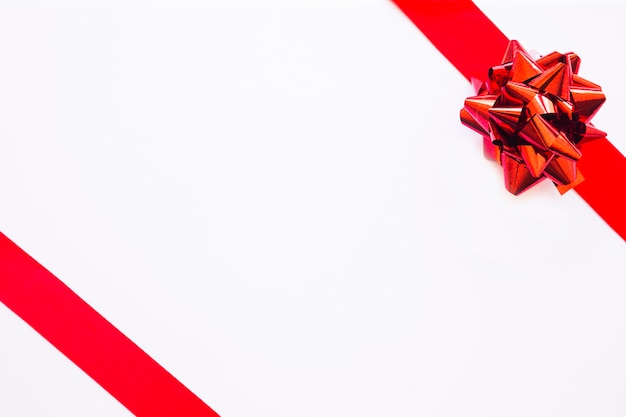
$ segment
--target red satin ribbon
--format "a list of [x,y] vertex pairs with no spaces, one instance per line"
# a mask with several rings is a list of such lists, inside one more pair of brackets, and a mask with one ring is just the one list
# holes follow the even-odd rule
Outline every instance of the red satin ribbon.
[[196,417],[220,417],[214,411],[149,356],[51,273],[38,263],[0,232],[0,301],[32,327],[93,379],[137,417],[170,417],[175,416]]
[[581,150],[583,156],[578,162],[578,166],[586,179],[580,184],[573,189],[626,241],[626,158],[606,139],[600,139],[582,145]]
[[[392,0],[450,62],[469,80],[476,79],[481,80],[486,79],[488,68],[500,63],[509,40],[471,0]],[[583,156],[577,164],[586,179],[573,189],[626,241],[626,158],[605,138],[582,145],[581,149]]]

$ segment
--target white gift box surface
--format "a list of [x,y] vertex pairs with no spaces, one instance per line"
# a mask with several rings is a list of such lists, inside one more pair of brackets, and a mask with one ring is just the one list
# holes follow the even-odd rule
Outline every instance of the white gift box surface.
[[[626,245],[575,192],[561,196],[548,181],[515,198],[504,189],[500,166],[482,158],[481,138],[460,124],[458,111],[473,88],[392,3],[384,0],[230,1],[1,2],[0,9],[0,230],[61,279],[222,416],[577,416],[625,414],[626,330]],[[582,58],[580,75],[602,86],[608,100],[593,121],[624,154],[626,142],[622,99],[626,98],[623,8],[618,2],[476,1],[505,34],[539,53],[576,51]],[[8,309],[0,305],[0,416],[126,416],[130,413]]]

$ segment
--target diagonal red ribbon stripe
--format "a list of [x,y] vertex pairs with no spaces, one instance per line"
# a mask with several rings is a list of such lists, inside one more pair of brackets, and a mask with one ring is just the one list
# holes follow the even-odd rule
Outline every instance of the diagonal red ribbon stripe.
[[626,241],[626,158],[606,139],[600,139],[583,144],[581,148],[584,157],[577,163],[586,180],[573,189]]
[[473,2],[466,0],[393,0],[397,5],[445,57],[470,81],[474,78],[481,80],[485,79],[489,68],[495,64],[499,64],[507,47],[509,40],[478,8]]
[[[509,40],[471,0],[392,0],[425,35],[442,54],[470,81],[474,79],[486,80],[488,68],[500,63]],[[586,180],[573,189],[626,241],[626,172],[626,158],[605,138],[582,145],[583,156],[578,165]]]
[[170,417],[174,416],[197,417],[220,417],[215,412],[194,394],[51,273],[38,263],[4,235],[0,232],[0,301],[26,322],[99,384],[131,412],[140,417]]

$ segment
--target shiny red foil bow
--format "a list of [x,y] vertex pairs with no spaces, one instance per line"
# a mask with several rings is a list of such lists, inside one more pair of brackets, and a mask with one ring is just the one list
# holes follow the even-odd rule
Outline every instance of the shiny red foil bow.
[[516,195],[547,178],[553,181],[562,194],[580,183],[585,179],[576,165],[583,155],[577,145],[596,139],[603,138],[607,135],[589,122],[604,102],[605,97],[599,86],[578,76],[580,58],[574,53],[561,54],[553,52],[536,60],[515,40],[509,43],[501,64],[490,68],[486,82],[475,82],[478,95],[467,98],[460,115],[462,123],[484,136],[484,155],[501,163],[504,171],[505,185],[508,191]]
[[[510,41],[504,33],[470,0],[392,0],[399,8],[468,81],[483,80],[490,67],[499,62]],[[587,120],[577,120],[586,124],[584,132],[578,131],[572,135],[565,130],[565,136],[584,156],[576,160],[572,153],[569,160],[575,160],[576,170],[574,181],[570,181],[574,174],[571,163],[566,164],[570,170],[559,176],[561,181],[555,181],[563,192],[572,187],[606,222],[613,230],[626,240],[626,181],[626,157],[606,138],[591,139],[602,134],[587,123],[593,114],[579,105],[578,113],[588,114]],[[599,87],[578,77],[572,69],[578,69],[579,59],[573,54],[565,54],[566,58],[558,58],[558,62],[565,64],[569,55],[573,84],[569,84],[570,98],[582,91],[590,96],[599,93]],[[522,156],[505,160],[517,166],[518,171],[505,167],[508,177],[506,182],[513,182],[507,188],[520,191],[525,189],[521,180],[516,187],[517,178],[509,175],[529,168]],[[553,159],[559,156],[564,160],[568,159],[541,140],[540,146],[531,150],[527,147],[525,152],[529,154],[536,149],[545,153],[538,158],[526,158],[535,164],[533,168],[535,173],[539,171],[541,159],[546,156]],[[547,121],[556,132],[556,136],[561,135],[562,125],[550,120],[550,115]],[[552,179],[558,179],[554,167],[547,168],[550,160],[543,172],[552,175]],[[547,55],[543,64],[533,61],[540,69],[547,72]],[[492,157],[498,157],[495,148],[487,154]],[[577,134],[585,136],[576,143]],[[493,145],[489,131],[488,141]],[[566,103],[561,103],[561,107],[567,107]],[[508,152],[509,157],[516,152]],[[559,139],[557,145],[564,143]],[[547,105],[543,99],[537,99]]]

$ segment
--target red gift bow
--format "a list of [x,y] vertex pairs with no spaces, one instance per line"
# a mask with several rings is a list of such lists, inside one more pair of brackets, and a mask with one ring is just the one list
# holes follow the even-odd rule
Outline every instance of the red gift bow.
[[[448,60],[470,81],[484,79],[489,68],[500,62],[502,55],[510,41],[471,0],[392,0]],[[614,196],[626,196],[626,159],[605,137],[589,142],[580,144],[579,148],[583,156],[577,163],[578,168],[584,173],[584,180],[573,188],[605,221],[617,233],[626,241],[626,199]]]
[[553,181],[562,194],[585,180],[576,163],[583,157],[578,147],[584,143],[606,137],[606,133],[596,128],[590,121],[606,99],[599,86],[579,76],[580,58],[574,53],[561,54],[554,52],[535,60],[530,55],[517,41],[511,41],[508,47],[501,64],[490,68],[488,80],[480,84],[476,83],[478,96],[468,97],[460,114],[462,123],[482,135],[485,154],[488,158],[499,161],[504,170],[505,185],[508,191],[517,195],[547,178]]

